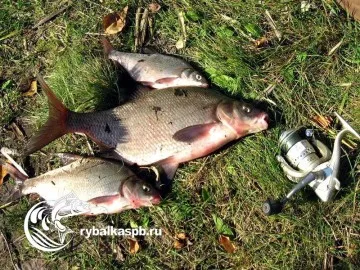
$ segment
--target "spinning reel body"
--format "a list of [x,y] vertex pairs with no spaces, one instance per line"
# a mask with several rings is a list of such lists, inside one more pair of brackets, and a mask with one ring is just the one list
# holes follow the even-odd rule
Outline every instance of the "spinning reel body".
[[274,200],[268,199],[263,206],[263,210],[265,214],[270,215],[281,212],[284,205],[293,195],[307,185],[311,186],[317,195],[322,201],[327,202],[333,198],[335,191],[340,189],[340,183],[337,177],[340,163],[341,145],[342,138],[348,133],[353,134],[356,138],[360,139],[360,135],[339,115],[336,112],[335,114],[342,124],[342,129],[337,135],[335,140],[333,152],[325,145],[321,141],[314,139],[311,130],[306,130],[305,136],[297,129],[288,130],[282,133],[279,140],[281,152],[277,157],[281,167],[288,178],[292,181],[297,183],[291,191],[281,200]]

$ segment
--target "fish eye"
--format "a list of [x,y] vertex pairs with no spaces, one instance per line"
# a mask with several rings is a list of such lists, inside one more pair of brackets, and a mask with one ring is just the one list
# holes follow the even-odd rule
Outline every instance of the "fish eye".
[[244,105],[242,106],[242,110],[246,112],[246,113],[250,113],[251,110],[248,106]]
[[144,185],[142,187],[143,191],[147,193],[150,192],[150,188],[148,186]]
[[197,73],[196,78],[197,80],[201,80],[202,78],[202,76],[198,74]]

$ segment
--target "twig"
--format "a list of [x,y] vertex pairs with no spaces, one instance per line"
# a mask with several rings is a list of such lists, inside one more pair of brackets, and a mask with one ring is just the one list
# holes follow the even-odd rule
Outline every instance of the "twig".
[[15,264],[12,257],[12,254],[6,239],[2,231],[0,231],[2,237],[9,253],[11,261],[12,264],[14,269],[17,270],[20,268],[16,265]]
[[140,45],[142,46],[145,40],[147,26],[148,24],[148,17],[149,11],[146,7],[144,10],[140,24]]
[[139,31],[140,21],[141,7],[138,7],[136,12],[135,21],[135,33],[134,31],[135,39],[135,51],[137,50],[139,43]]
[[32,29],[36,29],[37,28],[43,24],[51,20],[61,13],[68,9],[72,4],[72,2],[71,2],[66,6],[65,6],[62,8],[50,14],[44,18],[42,19],[36,24],[32,27]]
[[270,14],[268,10],[266,10],[265,13],[266,16],[265,16],[268,21],[268,22],[273,30],[274,30],[275,34],[279,41],[281,40],[282,36],[281,32],[277,29],[276,25]]
[[343,42],[343,40],[342,40],[336,44],[328,53],[328,56],[332,55],[342,44]]

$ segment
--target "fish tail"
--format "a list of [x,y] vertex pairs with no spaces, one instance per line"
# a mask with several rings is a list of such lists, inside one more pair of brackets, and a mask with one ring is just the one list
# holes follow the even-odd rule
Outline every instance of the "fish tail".
[[42,128],[38,131],[36,135],[31,138],[30,139],[25,149],[25,156],[29,155],[34,152],[40,149],[54,140],[69,132],[67,122],[69,116],[72,112],[68,110],[56,96],[40,75],[38,75],[37,79],[48,98],[49,110],[49,116],[47,121]]
[[103,37],[101,38],[101,42],[103,46],[104,54],[107,56],[114,50],[112,45],[111,44],[108,40],[107,38]]
[[24,181],[28,179],[28,176],[24,175],[22,172],[12,165],[10,163],[6,162],[0,161],[0,165],[1,169],[11,176],[12,178],[16,180],[16,184],[10,195],[4,200],[5,204],[10,203],[19,199],[23,195],[22,193],[22,189]]

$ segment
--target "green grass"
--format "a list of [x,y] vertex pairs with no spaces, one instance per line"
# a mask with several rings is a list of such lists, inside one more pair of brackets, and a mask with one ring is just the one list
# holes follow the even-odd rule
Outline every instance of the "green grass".
[[[337,110],[355,129],[360,130],[360,24],[354,21],[333,1],[310,1],[315,5],[306,13],[301,12],[299,1],[245,1],[161,1],[162,9],[155,17],[155,38],[148,43],[159,51],[179,55],[204,72],[214,87],[227,94],[256,101],[268,102],[269,111],[273,114],[273,128],[264,133],[250,136],[210,156],[186,163],[177,171],[172,192],[160,205],[153,208],[127,211],[116,215],[95,217],[77,217],[67,221],[72,230],[110,224],[127,229],[131,225],[162,228],[163,236],[140,239],[141,250],[135,255],[129,254],[126,238],[95,237],[85,240],[77,235],[74,242],[82,244],[55,254],[45,254],[32,248],[23,237],[23,219],[27,211],[35,201],[24,198],[17,204],[0,212],[0,228],[8,240],[15,262],[20,265],[38,257],[48,268],[95,269],[112,269],[118,267],[129,269],[319,269],[327,265],[328,269],[358,269],[360,262],[359,172],[360,160],[359,151],[346,148],[342,155],[342,166],[344,170],[340,177],[343,185],[334,202],[321,203],[310,189],[300,192],[281,215],[266,218],[261,211],[262,202],[268,197],[283,196],[292,186],[281,170],[275,157],[279,150],[277,142],[282,129],[312,125],[310,120],[315,114],[328,115]],[[122,100],[123,82],[116,79],[119,71],[104,58],[99,40],[102,18],[111,10],[119,10],[129,3],[128,23],[123,33],[111,37],[112,44],[120,50],[134,51],[134,19],[138,1],[75,1],[69,10],[35,30],[30,30],[31,26],[59,7],[62,1],[42,2],[4,1],[0,11],[0,144],[22,150],[25,141],[16,141],[8,126],[13,121],[23,123],[29,137],[47,118],[47,101],[41,92],[33,98],[23,98],[19,91],[24,91],[37,73],[41,73],[52,88],[70,109],[77,111],[99,110],[113,106]],[[67,135],[49,145],[45,150],[49,152],[64,151],[87,153],[86,139],[78,135]],[[37,153],[24,163],[37,174],[47,172],[50,158]],[[181,34],[177,16],[178,9],[184,11],[187,30],[187,47],[176,51],[175,44]],[[218,243],[218,236],[226,232],[238,248],[234,254],[227,254]],[[192,243],[179,251],[173,247],[175,234],[185,231]],[[265,10],[269,11],[283,37],[281,41],[277,40],[265,17]],[[251,40],[266,36],[271,43],[265,48],[256,48]],[[11,267],[7,250],[2,249],[0,263],[3,269]],[[124,261],[117,259],[113,251],[118,245],[122,250]],[[327,54],[342,39],[342,44],[332,55]],[[276,85],[270,95],[264,91],[271,83]],[[323,136],[334,138],[332,134],[319,129]]]

